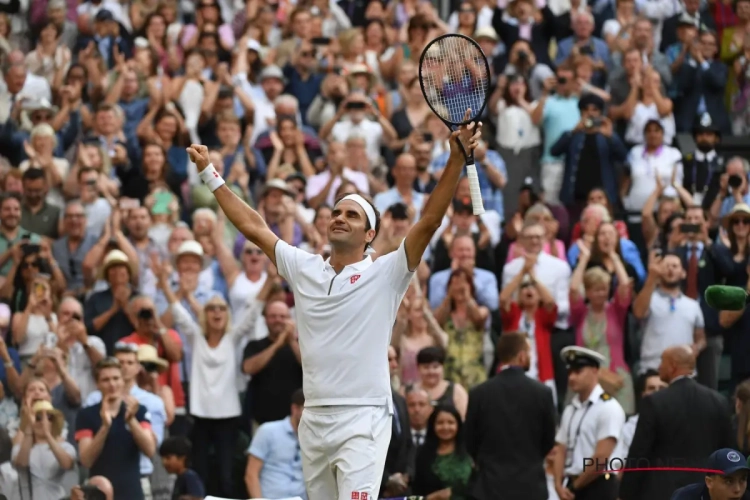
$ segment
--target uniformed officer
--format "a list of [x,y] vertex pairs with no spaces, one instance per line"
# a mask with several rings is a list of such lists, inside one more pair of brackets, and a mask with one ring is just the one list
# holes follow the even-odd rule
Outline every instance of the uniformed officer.
[[736,450],[725,448],[716,451],[709,456],[708,463],[706,468],[715,472],[707,473],[704,482],[690,485],[680,488],[673,493],[671,500],[722,500],[727,499],[750,500],[750,494],[747,490],[748,471],[750,471],[744,456]]
[[693,136],[696,146],[696,150],[685,155],[683,159],[683,187],[693,195],[693,204],[703,206],[705,210],[708,210],[719,191],[719,179],[725,168],[725,159],[717,153],[716,149],[721,139],[721,133],[719,128],[713,124],[709,114],[705,113],[698,118],[693,128]]
[[625,420],[625,414],[620,404],[599,385],[599,368],[606,360],[600,353],[582,347],[570,346],[562,349],[561,356],[568,369],[568,387],[576,395],[564,411],[556,438],[555,469],[555,488],[560,500],[615,500],[618,495],[618,482],[615,473],[603,473],[614,468],[609,465],[609,460],[620,437]]

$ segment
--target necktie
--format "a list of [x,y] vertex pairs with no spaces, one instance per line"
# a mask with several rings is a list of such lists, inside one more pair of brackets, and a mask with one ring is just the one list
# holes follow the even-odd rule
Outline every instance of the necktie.
[[393,407],[394,411],[393,418],[393,420],[395,431],[396,436],[400,436],[401,432],[401,426],[397,406],[394,401]]
[[690,256],[688,264],[687,277],[687,284],[686,295],[693,299],[698,299],[698,282],[697,278],[698,270],[698,249],[697,245],[692,245],[690,248]]
[[422,432],[418,431],[417,430],[414,434],[414,443],[417,447],[422,445],[424,440],[424,436]]

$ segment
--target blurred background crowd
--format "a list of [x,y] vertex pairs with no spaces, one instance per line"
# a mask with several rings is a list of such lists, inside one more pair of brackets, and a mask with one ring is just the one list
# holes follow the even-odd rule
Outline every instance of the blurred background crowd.
[[582,345],[605,356],[598,382],[633,417],[646,388],[657,389],[661,354],[674,345],[691,344],[699,383],[738,402],[738,450],[747,453],[750,394],[750,312],[719,313],[706,307],[702,292],[713,283],[750,287],[750,149],[741,141],[750,131],[750,0],[500,0],[430,1],[414,0],[10,0],[0,3],[0,301],[0,493],[17,500],[76,498],[139,499],[201,498],[208,493],[232,498],[305,496],[296,431],[304,401],[292,295],[262,252],[229,225],[184,150],[191,141],[209,146],[214,166],[235,193],[258,210],[279,238],[315,254],[329,254],[326,232],[335,200],[348,193],[370,197],[383,217],[373,257],[394,250],[417,218],[447,162],[449,130],[430,111],[419,88],[418,61],[424,46],[437,35],[454,32],[474,38],[486,53],[492,70],[491,95],[484,113],[485,137],[476,154],[486,214],[472,215],[467,179],[460,181],[453,204],[420,265],[394,325],[390,362],[396,410],[392,448],[383,482],[383,496],[414,494],[432,500],[467,499],[477,449],[465,445],[462,428],[473,389],[498,373],[497,341],[506,332],[522,332],[531,344],[528,375],[548,386],[560,411],[571,398],[566,365],[558,354],[565,346]]

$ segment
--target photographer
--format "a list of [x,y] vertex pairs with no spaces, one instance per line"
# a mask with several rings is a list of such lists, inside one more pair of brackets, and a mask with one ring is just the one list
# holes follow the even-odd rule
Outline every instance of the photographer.
[[719,194],[711,205],[710,212],[711,221],[715,224],[719,220],[730,213],[735,205],[741,203],[750,204],[750,198],[748,182],[748,174],[750,171],[750,164],[744,158],[738,157],[732,157],[726,165],[725,173],[721,175],[719,182]]
[[612,122],[603,116],[604,102],[600,97],[592,94],[582,96],[578,104],[581,119],[572,131],[565,133],[551,146],[550,154],[564,157],[564,168],[560,199],[574,218],[586,206],[588,193],[595,187],[603,186],[610,200],[618,200],[618,186],[615,174],[615,163],[623,162],[627,155],[627,150],[618,135],[613,132]]
[[[522,76],[528,80],[531,94],[532,101],[542,97],[544,80],[555,75],[553,71],[549,66],[538,62],[527,40],[519,39],[512,45],[503,74],[507,77],[518,75]],[[492,97],[489,105],[490,109],[495,109],[497,100],[503,95],[499,80],[496,92]]]

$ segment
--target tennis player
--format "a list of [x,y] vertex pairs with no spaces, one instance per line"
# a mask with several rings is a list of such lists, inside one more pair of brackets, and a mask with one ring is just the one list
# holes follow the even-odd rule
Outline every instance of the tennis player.
[[331,254],[328,260],[289,245],[274,234],[260,215],[246,204],[229,189],[209,161],[208,148],[194,144],[187,150],[203,181],[213,193],[226,216],[248,240],[259,246],[276,266],[293,291],[303,371],[305,407],[298,430],[303,469],[309,500],[377,500],[391,434],[393,406],[387,360],[387,352],[397,311],[411,279],[431,238],[442,222],[464,167],[465,158],[458,140],[472,151],[477,147],[481,132],[481,123],[472,123],[451,134],[450,159],[418,222],[412,228],[397,250],[373,260],[363,253],[375,238],[380,224],[379,214],[370,202],[358,195],[347,195],[336,203],[328,230]]

